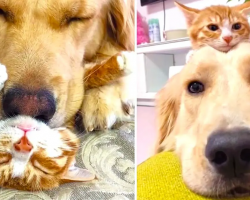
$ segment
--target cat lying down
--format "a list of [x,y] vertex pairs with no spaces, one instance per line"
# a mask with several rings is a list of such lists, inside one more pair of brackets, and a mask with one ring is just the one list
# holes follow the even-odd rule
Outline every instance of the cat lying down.
[[94,179],[95,175],[86,170],[75,167],[74,164],[75,156],[79,146],[79,140],[76,135],[66,128],[51,129],[45,124],[32,118],[25,116],[18,116],[6,120],[0,121],[0,187],[12,188],[22,190],[34,191],[51,189],[60,185],[61,183],[77,181],[88,181]]

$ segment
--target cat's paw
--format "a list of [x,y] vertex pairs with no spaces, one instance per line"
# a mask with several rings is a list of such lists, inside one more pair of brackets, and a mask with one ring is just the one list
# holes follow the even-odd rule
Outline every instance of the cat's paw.
[[4,85],[4,84],[8,78],[8,76],[6,68],[4,65],[0,64],[0,90],[3,89]]
[[129,74],[133,72],[135,70],[136,66],[136,56],[135,52],[131,52],[125,51],[123,52],[122,52],[117,56],[117,60],[119,67],[119,68],[125,72],[125,74]]
[[188,63],[192,56],[194,52],[194,50],[191,50],[187,53],[186,58],[186,63]]

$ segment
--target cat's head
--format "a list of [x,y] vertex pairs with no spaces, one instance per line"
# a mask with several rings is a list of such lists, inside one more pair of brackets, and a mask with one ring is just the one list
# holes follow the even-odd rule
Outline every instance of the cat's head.
[[234,46],[240,42],[243,41],[249,40],[250,31],[250,27],[247,18],[247,16],[250,11],[250,2],[240,5],[233,7],[223,6],[221,5],[211,6],[201,10],[190,8],[179,3],[175,2],[175,3],[183,12],[186,19],[188,30],[188,34],[191,40],[194,49],[196,49],[203,46],[208,45],[220,51],[226,52],[230,50]]
[[0,121],[0,187],[13,188],[23,190],[33,190],[31,191],[39,190],[50,189],[59,185],[64,177],[67,173],[69,168],[75,157],[79,144],[78,138],[67,129],[51,129],[45,124],[29,117],[20,116],[15,118],[11,118],[4,121]]

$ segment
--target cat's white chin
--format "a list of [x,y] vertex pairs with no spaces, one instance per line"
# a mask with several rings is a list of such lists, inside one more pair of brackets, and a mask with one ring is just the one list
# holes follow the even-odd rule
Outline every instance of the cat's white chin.
[[227,52],[231,50],[235,45],[233,44],[229,44],[231,45],[219,46],[211,46],[214,48],[218,50],[219,51],[223,52]]

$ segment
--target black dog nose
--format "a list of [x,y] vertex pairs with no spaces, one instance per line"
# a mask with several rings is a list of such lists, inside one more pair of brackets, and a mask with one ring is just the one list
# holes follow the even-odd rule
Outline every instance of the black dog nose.
[[229,178],[242,176],[245,174],[250,173],[250,129],[246,128],[232,128],[234,129],[223,130],[217,131],[211,135],[208,139],[207,146],[206,144],[205,154],[211,165],[215,168],[217,172]]
[[4,112],[7,117],[12,117],[18,115],[27,115],[35,118],[44,122],[48,122],[53,116],[55,114],[56,108],[56,103],[54,98],[51,92],[47,90],[42,90],[32,91],[21,88],[14,88],[7,91],[7,92],[3,97],[3,101],[2,103]]

